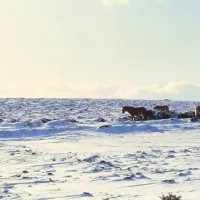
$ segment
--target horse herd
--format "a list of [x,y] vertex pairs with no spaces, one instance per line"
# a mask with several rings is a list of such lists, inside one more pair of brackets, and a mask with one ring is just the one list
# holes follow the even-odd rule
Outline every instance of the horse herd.
[[[146,120],[154,118],[153,117],[153,112],[156,111],[160,111],[165,112],[163,111],[169,112],[169,106],[167,105],[158,105],[154,106],[152,110],[148,110],[144,107],[138,107],[128,106],[124,106],[122,109],[122,113],[128,112],[131,116],[132,121],[134,118],[134,116],[138,116],[141,117],[142,120]],[[195,109],[195,116],[197,119],[200,115],[200,106],[197,106]]]

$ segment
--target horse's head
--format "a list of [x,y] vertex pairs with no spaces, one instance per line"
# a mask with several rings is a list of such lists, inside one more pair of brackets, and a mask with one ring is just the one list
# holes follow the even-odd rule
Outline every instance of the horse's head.
[[122,113],[126,112],[127,111],[128,112],[133,109],[134,109],[134,107],[126,106],[125,105],[122,109]]
[[124,106],[122,109],[122,113],[123,113],[127,110],[126,109]]

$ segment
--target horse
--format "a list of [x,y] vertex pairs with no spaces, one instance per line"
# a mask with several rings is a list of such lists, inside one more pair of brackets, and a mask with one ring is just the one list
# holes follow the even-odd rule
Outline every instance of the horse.
[[200,113],[200,106],[197,106],[195,109],[195,117],[199,117]]
[[142,120],[147,120],[147,109],[143,107],[138,107],[124,106],[122,109],[122,113],[127,112],[131,115],[131,119],[133,120],[135,115],[137,116],[141,116],[142,118]]
[[165,105],[161,106],[162,105],[157,105],[153,107],[153,110],[165,111],[169,111],[169,106]]

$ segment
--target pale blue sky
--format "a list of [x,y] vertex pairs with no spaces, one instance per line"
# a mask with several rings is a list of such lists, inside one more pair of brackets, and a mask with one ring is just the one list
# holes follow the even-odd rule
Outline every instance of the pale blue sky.
[[135,94],[128,96],[124,95],[127,89],[134,91],[141,87],[157,84],[163,87],[172,82],[191,83],[200,85],[200,58],[199,54],[200,50],[200,0],[99,0],[0,0],[0,54],[1,84],[0,88],[1,96],[48,97],[98,97],[141,98]]

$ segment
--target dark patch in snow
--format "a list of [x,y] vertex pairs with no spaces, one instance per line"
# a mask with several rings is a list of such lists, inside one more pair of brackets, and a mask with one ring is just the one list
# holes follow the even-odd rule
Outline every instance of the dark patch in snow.
[[173,179],[168,179],[170,180],[164,180],[161,182],[171,184],[175,184],[177,182]]

